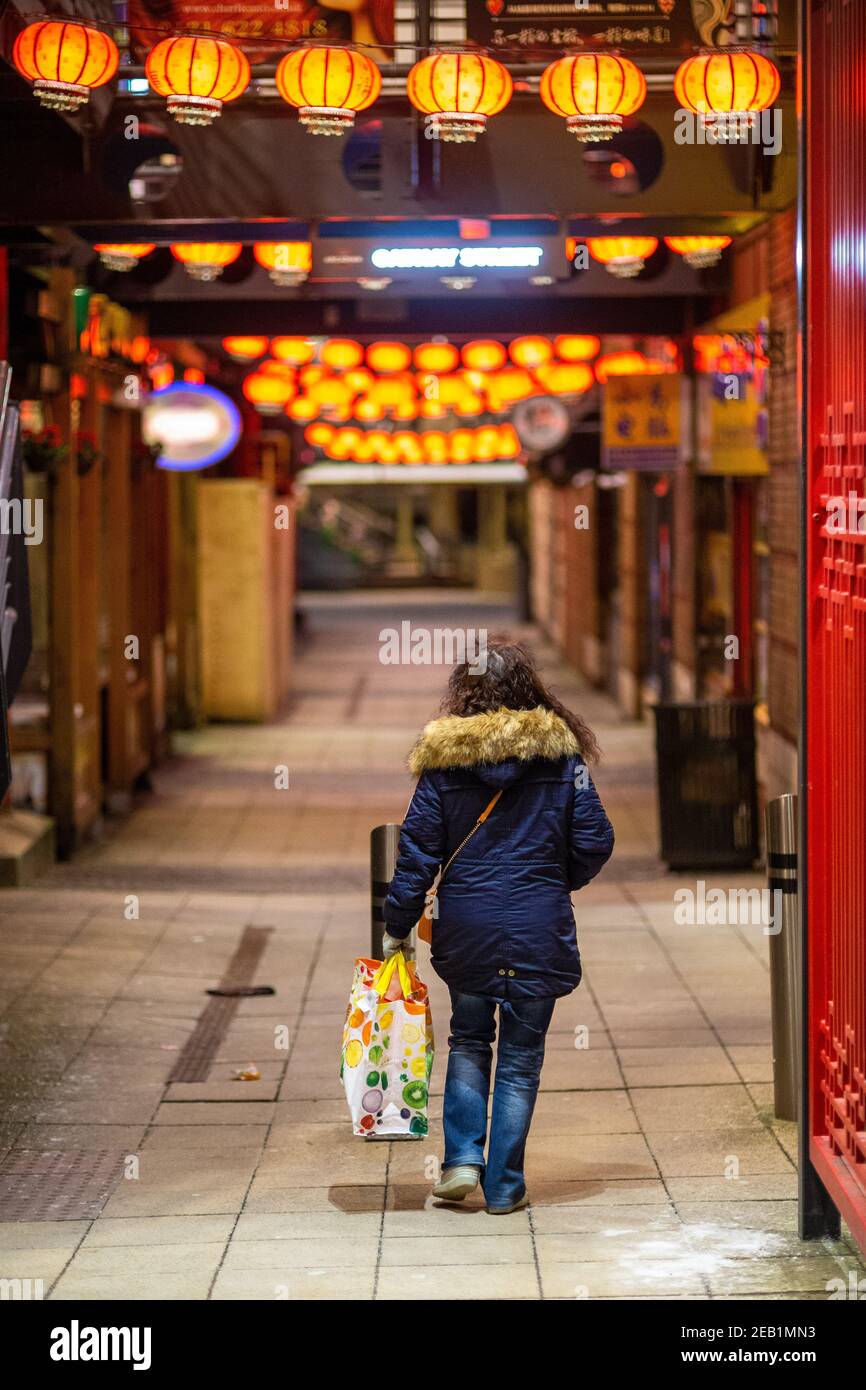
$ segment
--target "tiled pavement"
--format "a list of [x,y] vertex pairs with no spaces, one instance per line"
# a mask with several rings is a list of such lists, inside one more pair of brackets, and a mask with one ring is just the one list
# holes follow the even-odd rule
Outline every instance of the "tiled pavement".
[[[178,740],[182,755],[157,773],[155,794],[70,865],[57,867],[33,889],[0,894],[0,965],[3,1049],[0,1208],[14,1218],[0,1222],[0,1278],[40,1279],[52,1299],[499,1298],[827,1298],[827,1282],[861,1268],[849,1244],[797,1240],[793,1126],[773,1119],[766,938],[756,929],[674,926],[673,879],[658,864],[649,730],[621,722],[610,703],[559,670],[558,688],[596,725],[606,752],[597,781],[617,832],[617,854],[599,881],[576,899],[585,983],[556,1009],[528,1156],[531,1208],[495,1221],[473,1202],[464,1209],[435,1206],[428,1182],[438,1154],[447,1013],[443,987],[430,979],[441,1050],[434,1070],[431,1136],[419,1142],[366,1143],[352,1136],[337,1076],[339,1040],[354,955],[367,950],[369,829],[401,816],[411,786],[402,760],[416,732],[437,706],[442,669],[382,666],[377,659],[379,629],[399,623],[502,626],[502,610],[457,604],[441,594],[308,600],[310,626],[286,720],[265,728],[216,726]],[[277,993],[240,1002],[205,1082],[168,1082],[179,1053],[248,924],[273,926],[257,977]],[[256,1062],[261,1081],[236,1081],[233,1071]],[[289,789],[275,790],[275,768],[289,767]]]

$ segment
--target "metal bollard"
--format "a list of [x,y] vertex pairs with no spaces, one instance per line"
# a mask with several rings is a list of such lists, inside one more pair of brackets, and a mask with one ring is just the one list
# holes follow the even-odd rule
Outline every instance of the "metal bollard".
[[395,871],[401,825],[390,823],[376,826],[371,832],[370,840],[371,856],[371,938],[370,957],[376,960],[382,960],[382,940],[384,928],[383,909],[385,898]]
[[801,942],[798,889],[797,796],[786,793],[770,802],[766,810],[766,829],[768,884],[771,893],[780,892],[781,929],[770,937],[770,963],[774,1096],[775,1113],[778,1118],[797,1120],[799,1111],[802,1001],[801,978]]

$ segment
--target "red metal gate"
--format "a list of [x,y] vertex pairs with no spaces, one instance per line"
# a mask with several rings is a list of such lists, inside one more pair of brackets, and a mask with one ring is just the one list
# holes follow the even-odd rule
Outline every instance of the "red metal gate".
[[806,777],[808,789],[807,923],[809,1159],[836,1208],[850,1225],[860,1246],[866,1249],[866,480],[863,475],[866,440],[866,5],[856,0],[807,0],[805,124],[807,160],[804,266],[807,291],[806,532]]

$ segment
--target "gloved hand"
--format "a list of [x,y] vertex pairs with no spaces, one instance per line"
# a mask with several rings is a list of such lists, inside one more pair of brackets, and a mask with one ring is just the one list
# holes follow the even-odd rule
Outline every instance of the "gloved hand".
[[383,959],[387,960],[389,958],[398,951],[402,949],[406,959],[414,959],[415,955],[414,949],[409,943],[407,938],[395,938],[386,931],[383,934]]

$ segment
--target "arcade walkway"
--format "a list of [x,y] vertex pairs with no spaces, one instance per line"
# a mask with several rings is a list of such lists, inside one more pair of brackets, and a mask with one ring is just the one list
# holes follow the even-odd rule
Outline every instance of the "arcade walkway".
[[[437,705],[443,670],[379,665],[377,633],[400,623],[501,627],[508,616],[492,606],[445,606],[442,594],[311,599],[294,703],[284,723],[267,727],[215,727],[178,740],[181,756],[159,772],[154,795],[71,865],[57,867],[33,889],[0,893],[1,1064],[0,1073],[0,1278],[42,1280],[44,1296],[59,1299],[390,1299],[715,1297],[820,1298],[860,1266],[845,1242],[802,1245],[796,1237],[794,1127],[773,1120],[766,941],[759,929],[673,926],[673,880],[658,864],[649,728],[623,725],[605,697],[585,694],[560,670],[559,693],[576,701],[599,731],[606,756],[596,779],[617,831],[618,851],[599,881],[576,899],[586,981],[556,1012],[528,1160],[531,1208],[495,1222],[477,1207],[435,1208],[427,1193],[439,1132],[447,1013],[442,986],[433,978],[433,1014],[443,1046],[434,1071],[431,1135],[418,1143],[366,1144],[352,1136],[337,1075],[340,1034],[354,955],[368,948],[368,829],[402,814],[411,786],[402,762],[415,733]],[[274,986],[274,995],[225,1004],[204,993],[226,978]],[[250,1062],[262,1073],[257,1082],[233,1079]],[[289,788],[274,788],[279,766],[289,769]],[[588,1029],[589,1048],[575,1047],[575,1029]],[[201,1080],[169,1080],[175,1067]]]

